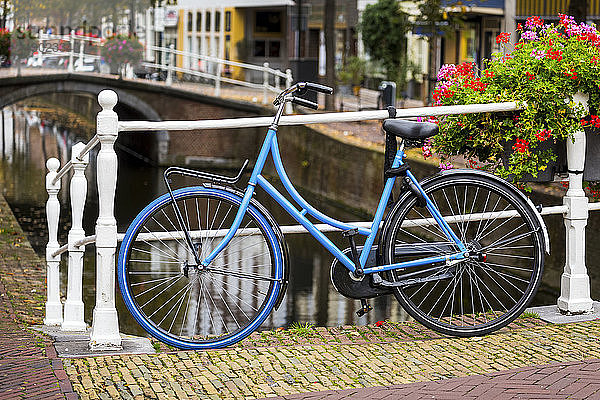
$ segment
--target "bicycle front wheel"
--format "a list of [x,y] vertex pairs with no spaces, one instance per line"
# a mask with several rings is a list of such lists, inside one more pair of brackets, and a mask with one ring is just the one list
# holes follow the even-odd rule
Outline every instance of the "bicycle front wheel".
[[[466,171],[436,178],[423,185],[424,190],[454,232],[467,247],[472,257],[455,264],[447,262],[391,271],[389,279],[402,284],[394,290],[396,298],[409,314],[428,327],[442,333],[457,336],[483,335],[504,327],[520,315],[533,297],[541,280],[544,258],[544,241],[543,232],[535,210],[514,187],[487,174]],[[406,194],[392,211],[390,228],[387,232],[385,253],[386,263],[394,263],[432,256],[446,255],[458,252],[458,247],[449,240],[425,207],[420,206],[414,194]]]
[[256,207],[250,204],[235,236],[206,269],[199,267],[184,234],[184,229],[190,233],[195,250],[202,260],[216,247],[231,226],[241,202],[239,195],[225,190],[202,187],[190,187],[174,191],[174,198],[182,216],[184,228],[179,224],[173,201],[168,193],[149,204],[136,218],[127,231],[119,252],[118,272],[119,283],[125,304],[140,325],[157,339],[179,348],[190,349],[218,348],[230,345],[246,337],[264,321],[273,308],[282,289],[283,271],[283,257],[282,246],[268,220]]

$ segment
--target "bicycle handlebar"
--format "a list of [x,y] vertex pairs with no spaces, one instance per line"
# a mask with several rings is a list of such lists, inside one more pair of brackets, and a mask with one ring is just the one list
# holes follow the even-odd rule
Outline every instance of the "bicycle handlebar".
[[301,82],[303,83],[298,83],[299,89],[305,89],[312,90],[323,93],[328,94],[333,94],[333,88],[323,85],[315,83],[309,82]]
[[303,98],[295,97],[291,97],[290,101],[293,103],[306,107],[311,108],[317,110],[318,108],[318,104]]
[[[333,88],[315,83],[309,82],[299,82],[282,91],[276,98],[273,102],[275,106],[279,105],[286,97],[289,94],[297,92],[299,95],[306,93],[307,90],[311,90],[327,94],[333,94]],[[300,104],[314,109],[313,105],[308,106],[310,105]],[[313,104],[315,103],[309,102]]]

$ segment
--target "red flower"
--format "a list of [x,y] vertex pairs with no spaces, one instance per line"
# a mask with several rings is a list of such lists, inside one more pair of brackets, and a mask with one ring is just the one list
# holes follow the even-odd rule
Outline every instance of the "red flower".
[[591,62],[595,65],[599,64],[598,63],[599,60],[600,62],[600,59],[595,56],[593,56],[591,60]]
[[536,138],[540,141],[544,141],[550,137],[551,135],[551,130],[549,129],[545,129],[541,130],[535,134]]
[[530,72],[526,72],[526,75],[528,79],[528,80],[532,81],[531,80],[535,79],[535,75],[531,74]]
[[546,53],[546,57],[547,57],[551,59],[561,61],[562,59],[562,51],[560,50],[550,50]]
[[544,22],[540,17],[536,16],[532,16],[526,19],[526,26],[531,26],[533,27],[538,26],[542,26]]
[[464,84],[465,87],[468,87],[475,91],[479,91],[482,92],[487,88],[487,84],[481,82],[479,78],[475,78],[477,79],[471,79],[467,80]]
[[521,23],[518,23],[517,26],[517,30],[522,31],[523,29],[523,27]]
[[474,75],[473,68],[473,63],[467,62],[465,62],[457,66],[457,72],[462,76],[472,76]]
[[383,321],[377,321],[375,324],[376,327],[380,327],[384,325],[386,323]]
[[504,43],[508,43],[510,40],[510,33],[506,33],[505,32],[501,33],[497,36],[496,41],[497,44]]
[[567,71],[563,72],[564,75],[569,77],[570,79],[574,80],[578,79],[578,76],[574,69],[570,69],[570,71]]
[[517,138],[515,143],[512,148],[520,153],[523,153],[528,152],[529,148],[529,142],[528,142],[525,140]]
[[600,128],[600,117],[599,117],[596,115],[590,115],[590,120],[588,121],[585,120],[587,119],[582,119],[580,122],[582,126],[593,126],[597,128]]
[[489,70],[485,70],[484,72],[485,76],[489,78],[493,78],[495,75],[495,73],[494,72]]

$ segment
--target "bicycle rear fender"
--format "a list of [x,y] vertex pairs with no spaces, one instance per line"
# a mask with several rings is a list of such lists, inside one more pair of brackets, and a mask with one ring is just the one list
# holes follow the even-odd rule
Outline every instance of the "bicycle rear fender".
[[[263,214],[271,226],[278,240],[283,253],[283,277],[282,286],[275,303],[274,308],[277,311],[285,296],[289,280],[289,250],[283,234],[278,224],[275,219],[267,209],[253,197],[250,199],[250,204],[256,208],[259,212]],[[244,192],[234,187],[208,183],[202,185],[204,186],[229,192],[241,198],[244,196]]]
[[[474,169],[450,169],[426,178],[418,183],[422,186],[425,186],[431,183],[449,176],[464,175],[477,175],[484,176],[489,179],[501,183],[510,183],[503,179],[495,175],[485,171]],[[535,211],[535,214],[543,232],[544,244],[544,248],[547,254],[550,254],[550,241],[546,225],[537,209],[529,198],[519,190],[513,187],[513,191]],[[392,209],[388,215],[392,215],[397,208],[412,195],[412,191],[405,191],[399,196]],[[388,233],[390,224],[391,224],[390,218],[386,218],[380,236],[380,249]]]

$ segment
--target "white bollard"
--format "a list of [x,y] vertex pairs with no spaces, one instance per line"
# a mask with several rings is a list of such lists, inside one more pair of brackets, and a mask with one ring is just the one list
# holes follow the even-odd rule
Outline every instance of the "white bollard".
[[46,176],[46,187],[49,197],[46,206],[46,210],[49,236],[49,240],[46,249],[47,273],[47,291],[46,312],[44,320],[44,325],[60,325],[62,322],[62,304],[60,298],[60,291],[59,270],[60,256],[53,257],[52,254],[60,247],[58,241],[57,235],[60,212],[60,205],[57,196],[61,186],[61,182],[59,179],[55,184],[53,181],[61,164],[57,158],[49,158],[46,164],[49,171]]
[[269,82],[269,76],[268,71],[269,65],[268,61],[263,64],[264,69],[263,72],[263,97],[262,104],[265,105],[268,103],[267,98]]
[[[588,217],[588,200],[582,187],[583,173],[585,162],[585,134],[583,130],[575,132],[575,141],[567,140],[567,161],[569,173],[569,188],[562,202],[568,209],[564,218],[564,222],[566,229],[566,261],[561,280],[561,294],[557,302],[559,310],[564,313],[573,314],[579,314],[593,311],[593,304],[590,294],[590,281],[585,263],[585,229]],[[588,96],[577,92],[573,99],[582,105],[588,110]]]
[[103,90],[97,97],[102,110],[97,117],[97,133],[101,146],[97,158],[97,182],[99,198],[99,214],[96,225],[96,302],[93,314],[92,328],[89,346],[91,350],[112,350],[121,349],[121,338],[119,332],[118,317],[115,305],[115,257],[117,242],[117,228],[114,213],[114,204],[117,176],[118,162],[114,147],[118,132],[118,115],[112,110],[118,101],[117,93],[110,90]]
[[82,226],[83,214],[86,199],[87,189],[87,180],[85,176],[85,170],[89,161],[89,156],[86,154],[81,161],[77,158],[81,152],[85,147],[85,143],[77,143],[72,149],[71,161],[73,166],[74,173],[70,183],[72,226],[68,235],[68,270],[67,299],[65,303],[63,321],[61,329],[64,331],[86,331],[86,326],[84,319],[84,304],[82,299],[83,283],[83,261],[85,246],[78,247],[73,244],[85,237],[85,232]]
[[[289,88],[293,83],[293,78],[291,69],[286,69],[286,88]],[[293,106],[289,101],[286,105],[286,109],[285,110],[286,114],[292,114],[293,112]]]

